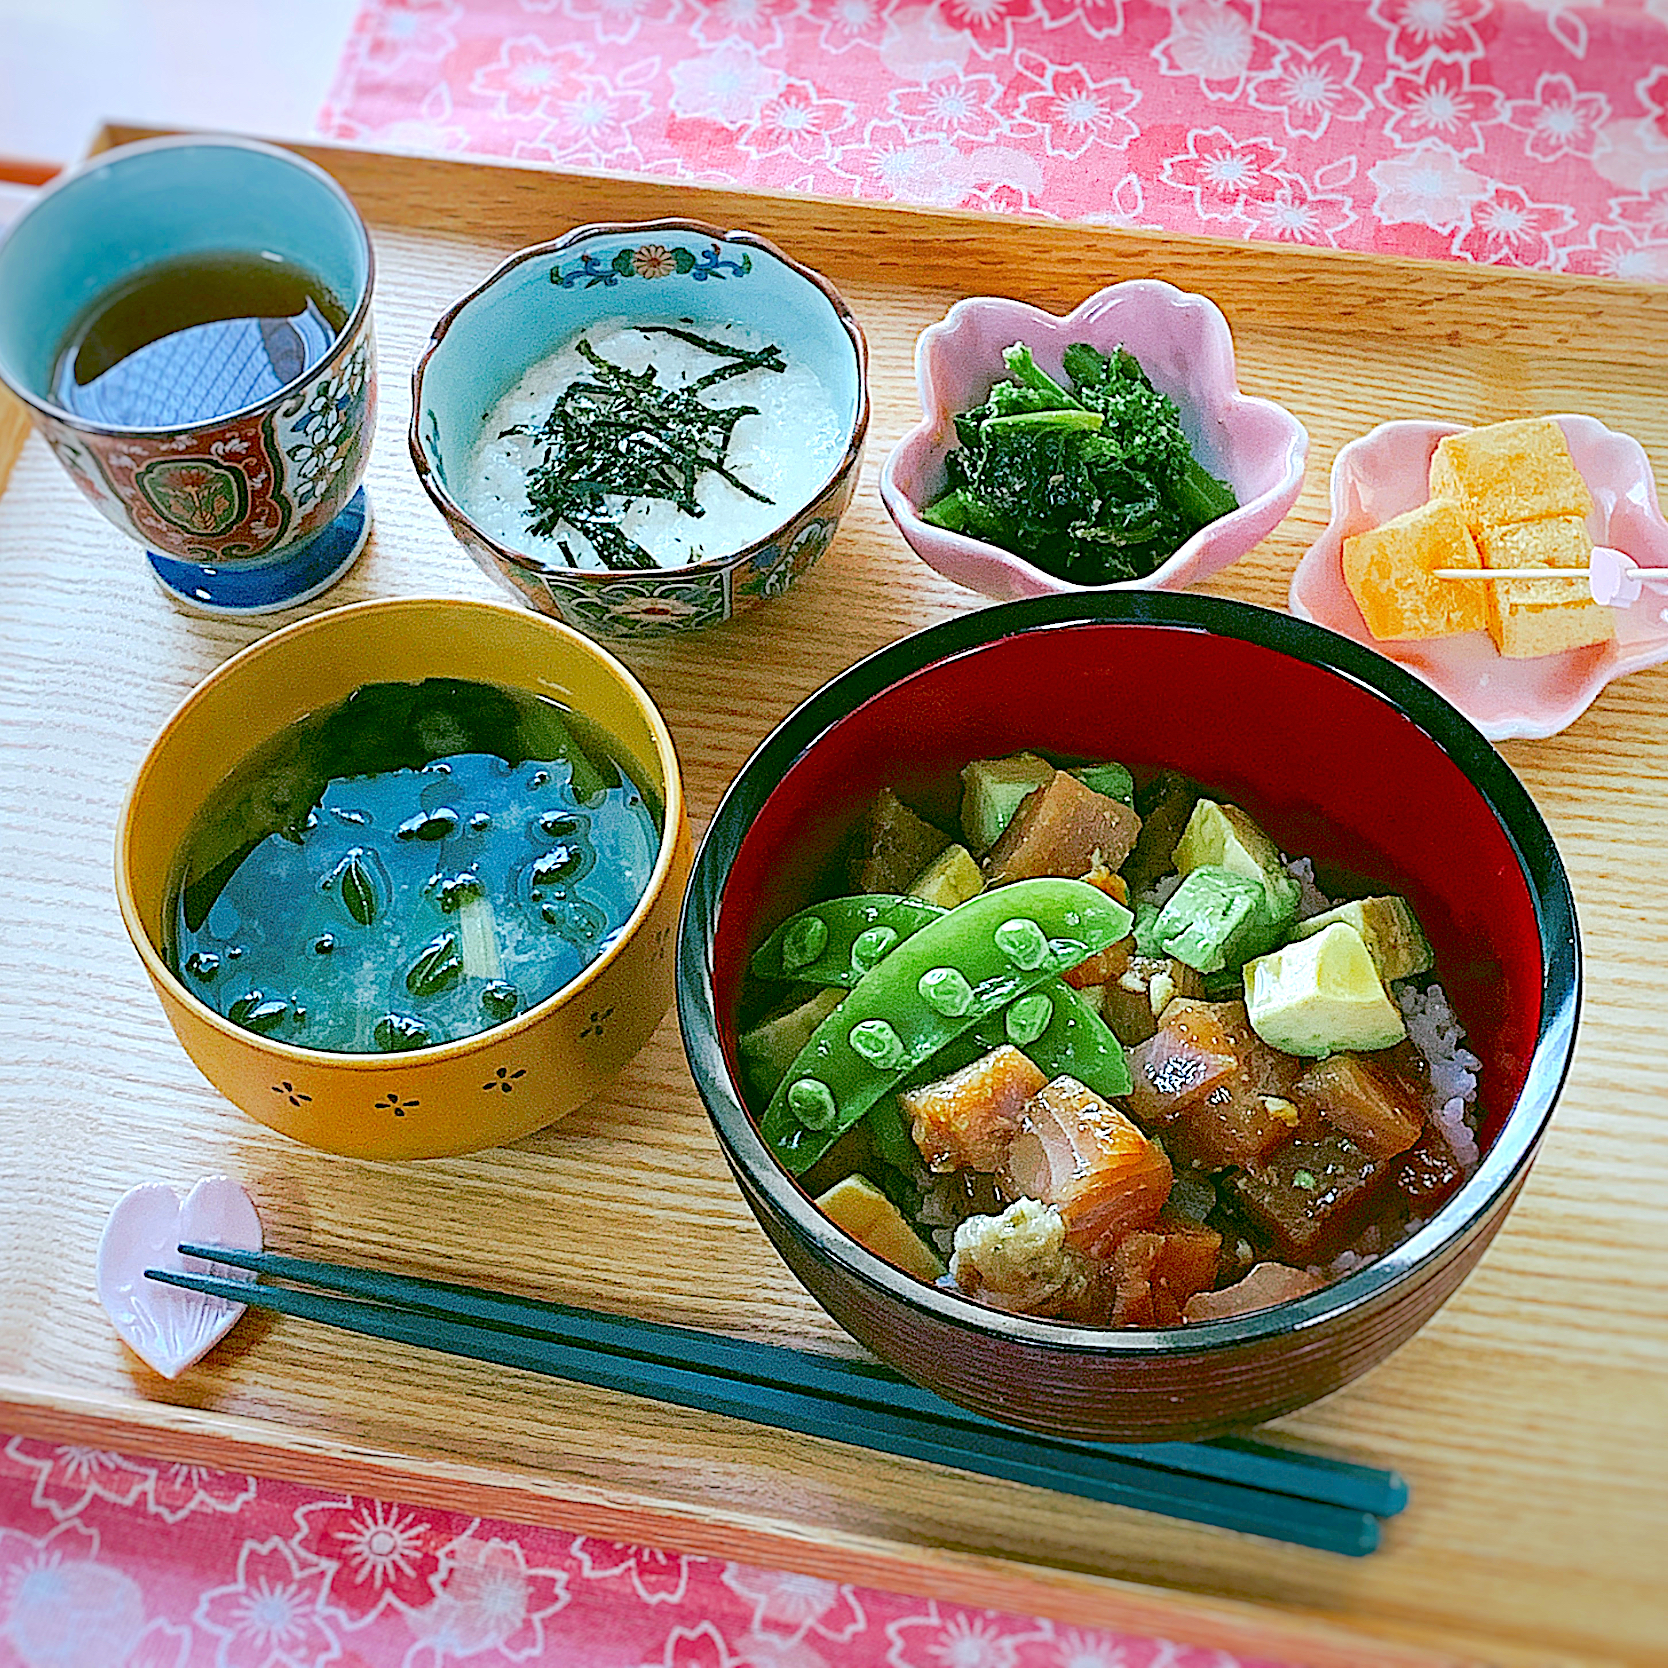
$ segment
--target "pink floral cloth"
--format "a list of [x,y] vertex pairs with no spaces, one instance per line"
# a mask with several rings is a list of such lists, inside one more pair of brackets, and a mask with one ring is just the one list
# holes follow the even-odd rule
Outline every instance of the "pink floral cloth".
[[995,1612],[446,1512],[313,1491],[282,1483],[20,1438],[0,1440],[0,1668],[445,1668],[449,1666],[559,1668],[1281,1668],[1265,1660]]
[[716,183],[1053,215],[1071,219],[1668,282],[1668,0],[932,0],[365,0],[320,124],[327,134],[384,146],[493,154],[563,166],[627,170]]

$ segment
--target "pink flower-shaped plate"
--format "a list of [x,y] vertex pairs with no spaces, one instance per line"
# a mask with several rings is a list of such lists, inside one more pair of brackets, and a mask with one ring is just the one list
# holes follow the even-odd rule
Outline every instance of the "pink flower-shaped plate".
[[[1616,609],[1616,636],[1611,642],[1532,659],[1500,657],[1486,632],[1475,632],[1427,641],[1373,640],[1343,578],[1342,541],[1427,501],[1429,461],[1439,439],[1464,425],[1432,421],[1399,421],[1384,424],[1339,450],[1331,472],[1331,516],[1326,530],[1299,562],[1290,587],[1290,611],[1372,647],[1430,684],[1492,740],[1546,737],[1564,729],[1584,711],[1612,678],[1668,660],[1668,608],[1661,593],[1648,586],[1632,606]],[[1586,415],[1557,415],[1573,460],[1587,484],[1595,506],[1588,527],[1595,543],[1619,549],[1642,567],[1668,567],[1668,534],[1649,461],[1638,442]]]
[[[1308,434],[1292,414],[1272,402],[1239,394],[1230,330],[1215,303],[1161,281],[1141,279],[1118,283],[1096,293],[1063,318],[1011,299],[978,297],[961,301],[918,338],[915,367],[924,420],[898,442],[882,467],[880,486],[883,502],[908,543],[929,566],[958,584],[1000,600],[1102,589],[1182,589],[1219,571],[1252,550],[1283,520],[1302,488]],[[1064,348],[1080,340],[1106,352],[1121,344],[1136,356],[1156,388],[1176,401],[1190,443],[1203,466],[1233,486],[1241,507],[1200,530],[1149,576],[1102,587],[1085,587],[1046,573],[1012,552],[924,522],[918,511],[941,494],[946,484],[944,457],[955,446],[954,414],[980,404],[1005,373],[1002,350],[1022,341],[1047,373],[1060,378]]]

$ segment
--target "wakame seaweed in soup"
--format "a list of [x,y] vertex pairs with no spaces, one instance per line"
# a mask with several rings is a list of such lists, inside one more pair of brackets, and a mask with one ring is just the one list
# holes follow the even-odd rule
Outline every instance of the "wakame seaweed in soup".
[[188,833],[177,867],[166,948],[171,968],[193,994],[240,1027],[303,1047],[363,1053],[409,1049],[467,1037],[513,1017],[566,985],[610,945],[643,895],[658,854],[662,807],[624,768],[622,749],[594,724],[546,699],[482,683],[440,679],[367,685],[338,705],[306,716],[258,750],[216,789]]

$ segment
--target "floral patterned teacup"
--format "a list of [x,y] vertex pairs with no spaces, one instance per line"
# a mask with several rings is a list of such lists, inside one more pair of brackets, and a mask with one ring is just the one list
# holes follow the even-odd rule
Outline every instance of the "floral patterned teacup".
[[[21,398],[70,477],[109,521],[146,548],[153,573],[172,600],[199,612],[242,616],[290,606],[324,590],[353,565],[370,527],[361,481],[374,424],[375,386],[370,301],[374,263],[366,227],[345,192],[319,168],[283,150],[240,139],[149,140],[101,154],[45,192],[0,241],[0,380]],[[288,262],[314,278],[341,309],[342,321],[317,355],[302,356],[282,330],[253,329],[167,388],[175,420],[162,427],[68,409],[57,376],[62,351],[98,304],[163,262],[231,255]]]
[[[860,328],[832,285],[761,238],[687,220],[588,226],[513,256],[439,321],[415,371],[410,450],[420,478],[461,544],[528,605],[600,639],[652,636],[720,621],[784,592],[824,554],[855,488],[869,414],[866,343]],[[477,523],[463,507],[459,481],[494,403],[529,369],[593,326],[622,321],[694,328],[738,321],[768,336],[812,368],[832,402],[847,442],[828,476],[807,500],[784,507],[784,520],[768,533],[739,548],[679,566],[613,571],[564,566],[512,548]]]

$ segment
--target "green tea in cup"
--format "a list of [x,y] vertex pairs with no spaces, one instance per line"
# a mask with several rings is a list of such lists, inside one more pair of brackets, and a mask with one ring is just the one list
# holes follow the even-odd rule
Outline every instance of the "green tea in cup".
[[147,267],[100,296],[72,327],[58,353],[52,391],[60,406],[76,415],[117,426],[149,428],[207,421],[261,402],[320,364],[347,318],[346,308],[316,275],[275,251],[218,250],[170,258]]

